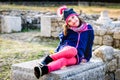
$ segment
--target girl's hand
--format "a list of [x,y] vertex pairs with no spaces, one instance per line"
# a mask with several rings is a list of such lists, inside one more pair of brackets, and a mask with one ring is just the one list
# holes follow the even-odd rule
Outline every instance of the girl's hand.
[[82,59],[81,62],[82,63],[86,63],[88,61],[86,59]]

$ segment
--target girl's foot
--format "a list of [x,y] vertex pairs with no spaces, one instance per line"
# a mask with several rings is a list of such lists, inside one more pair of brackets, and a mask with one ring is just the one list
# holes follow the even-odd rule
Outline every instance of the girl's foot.
[[38,79],[45,74],[47,74],[49,70],[48,71],[48,66],[42,65],[44,66],[35,66],[34,69],[34,74],[36,77]]
[[37,79],[38,79],[42,76],[42,72],[41,67],[37,66],[35,67],[34,68],[34,73]]

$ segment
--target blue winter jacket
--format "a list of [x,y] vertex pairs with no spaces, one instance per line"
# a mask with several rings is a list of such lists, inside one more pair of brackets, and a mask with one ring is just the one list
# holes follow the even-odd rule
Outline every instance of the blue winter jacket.
[[88,62],[92,56],[92,48],[94,37],[94,33],[93,29],[91,25],[87,25],[88,29],[88,30],[81,32],[76,32],[70,29],[68,29],[67,34],[67,36],[64,36],[63,32],[62,32],[59,34],[60,42],[55,52],[56,52],[60,51],[63,47],[67,45],[72,46],[77,48],[78,52],[77,56],[76,56],[78,60],[78,63],[80,63],[83,58],[87,60]]

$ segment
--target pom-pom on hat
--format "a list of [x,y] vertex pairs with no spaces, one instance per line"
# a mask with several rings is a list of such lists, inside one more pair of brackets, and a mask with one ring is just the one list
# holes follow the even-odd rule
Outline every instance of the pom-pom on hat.
[[57,13],[57,15],[61,17],[66,21],[69,16],[73,15],[77,15],[77,14],[72,8],[68,8],[65,6],[60,6],[62,7],[58,8]]
[[61,7],[57,9],[57,14],[59,17],[63,17],[64,10],[67,9],[67,6],[63,5],[65,6],[61,6]]

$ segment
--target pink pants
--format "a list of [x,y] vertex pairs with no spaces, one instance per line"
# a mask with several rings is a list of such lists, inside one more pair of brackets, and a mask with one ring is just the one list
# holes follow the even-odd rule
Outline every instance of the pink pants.
[[64,47],[61,51],[60,51],[49,56],[53,59],[53,62],[52,62],[47,65],[49,70],[49,72],[60,69],[61,68],[64,66],[66,66],[75,65],[77,62],[77,60],[75,56],[77,55],[77,49],[73,47],[69,46]]

